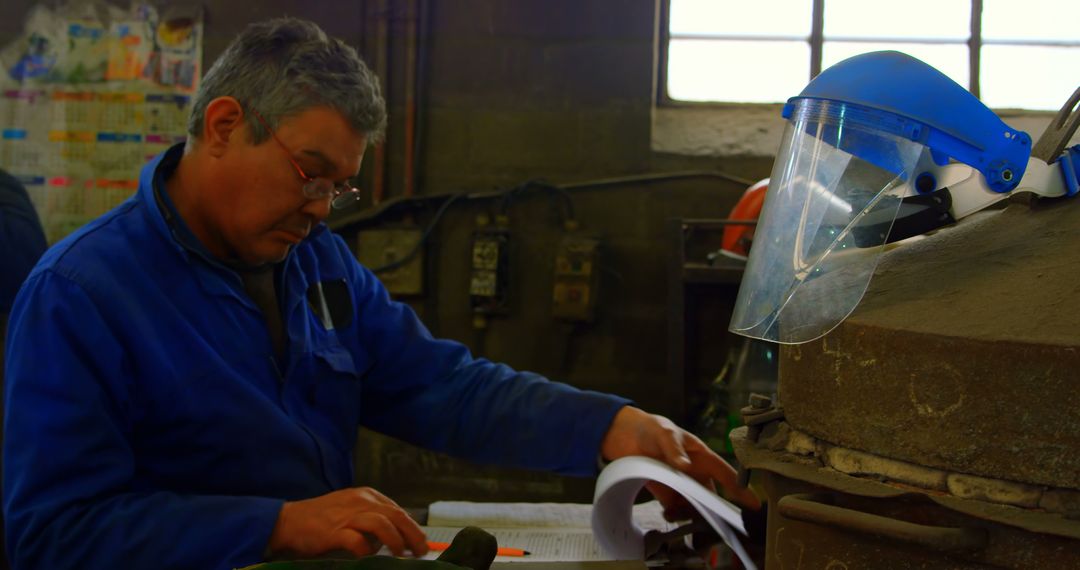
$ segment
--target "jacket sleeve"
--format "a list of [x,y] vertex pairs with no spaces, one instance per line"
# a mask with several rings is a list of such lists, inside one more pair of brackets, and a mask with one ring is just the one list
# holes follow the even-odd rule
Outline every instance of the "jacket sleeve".
[[508,366],[473,357],[461,343],[433,338],[409,306],[392,300],[375,275],[352,259],[342,241],[343,256],[353,269],[352,280],[357,312],[359,341],[375,360],[364,381],[361,416],[367,427],[421,446],[474,461],[582,476],[595,475],[601,441],[617,411],[630,402],[622,397],[579,389],[532,373],[515,371]]
[[4,253],[0,261],[0,315],[6,315],[10,310],[12,301],[23,281],[46,249],[46,239],[37,215],[26,191],[15,178],[0,170],[0,252]]
[[193,496],[132,488],[133,475],[139,467],[134,456],[132,411],[136,389],[122,342],[85,291],[74,282],[49,270],[33,274],[18,297],[11,318],[7,346],[3,463],[3,500],[9,556],[15,568],[70,569],[160,568],[235,568],[260,561],[282,505],[280,500],[255,497]]

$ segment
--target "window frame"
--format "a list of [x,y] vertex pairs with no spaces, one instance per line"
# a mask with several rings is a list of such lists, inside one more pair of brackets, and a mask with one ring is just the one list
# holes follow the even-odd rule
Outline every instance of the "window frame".
[[[810,76],[808,82],[821,72],[824,41],[824,5],[826,0],[812,0],[811,30],[808,36],[762,36],[752,37],[717,34],[682,34],[672,35],[669,29],[671,0],[658,0],[658,32],[656,84],[655,99],[659,107],[707,107],[720,108],[754,106],[776,106],[776,103],[749,103],[714,101],[685,101],[672,98],[667,91],[668,47],[672,39],[694,39],[754,41],[799,40],[808,42],[810,47]],[[971,0],[970,34],[967,40],[946,40],[922,38],[838,37],[827,40],[840,43],[866,41],[919,44],[963,44],[968,47],[969,83],[967,87],[972,94],[980,99],[980,76],[982,47],[986,45],[1053,46],[1072,47],[1080,46],[1080,41],[1006,40],[983,40],[982,35],[982,22],[983,0]],[[1024,113],[1046,113],[1046,111],[1024,109]]]

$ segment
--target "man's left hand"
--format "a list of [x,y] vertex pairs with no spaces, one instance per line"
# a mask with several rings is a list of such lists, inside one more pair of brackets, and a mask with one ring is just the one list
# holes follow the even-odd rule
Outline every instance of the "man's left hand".
[[[623,457],[637,455],[654,458],[688,474],[708,488],[715,491],[715,481],[720,484],[726,496],[743,506],[755,510],[760,508],[761,502],[751,490],[737,484],[737,474],[734,468],[702,442],[699,438],[677,426],[670,420],[662,416],[649,414],[637,408],[626,406],[617,413],[601,445],[601,455],[604,460],[610,461]],[[653,483],[646,487],[665,506],[665,516],[671,520],[688,519],[693,512],[686,500],[666,486]]]

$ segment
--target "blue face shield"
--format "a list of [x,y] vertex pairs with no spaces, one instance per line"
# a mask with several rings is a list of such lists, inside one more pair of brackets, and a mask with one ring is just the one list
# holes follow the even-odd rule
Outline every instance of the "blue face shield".
[[962,87],[924,63],[899,52],[873,52],[850,58],[824,71],[783,108],[788,123],[774,167],[729,330],[753,338],[790,344],[812,341],[828,333],[855,309],[867,288],[886,244],[915,236],[953,222],[1005,198],[1015,191],[1030,191],[1046,196],[1071,196],[1080,192],[1080,146],[1044,162],[1031,157],[1031,139],[1027,134],[1011,128]]
[[850,105],[807,99],[794,101],[787,129],[777,158],[730,328],[739,334],[782,343],[806,342],[824,335],[848,316],[863,296],[905,197],[913,193],[912,185],[921,164],[931,159],[924,145],[893,133],[893,128],[882,128],[882,120],[896,122],[899,118],[872,114]]

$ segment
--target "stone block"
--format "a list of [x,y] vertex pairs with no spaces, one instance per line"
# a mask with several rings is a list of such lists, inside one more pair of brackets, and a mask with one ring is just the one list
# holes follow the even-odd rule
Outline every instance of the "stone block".
[[1039,501],[1039,507],[1048,511],[1076,516],[1080,514],[1080,490],[1060,489],[1047,489],[1043,493]]
[[802,455],[815,455],[817,451],[815,438],[807,434],[794,429],[790,429],[789,436],[785,449],[787,452]]
[[1038,506],[1042,495],[1042,487],[997,479],[986,478],[972,475],[954,473],[947,476],[948,491],[957,497],[1012,505],[1020,507],[1033,508]]
[[876,477],[933,490],[947,490],[947,474],[943,471],[928,468],[855,450],[835,446],[828,449],[825,453],[826,464],[838,471],[851,475]]

